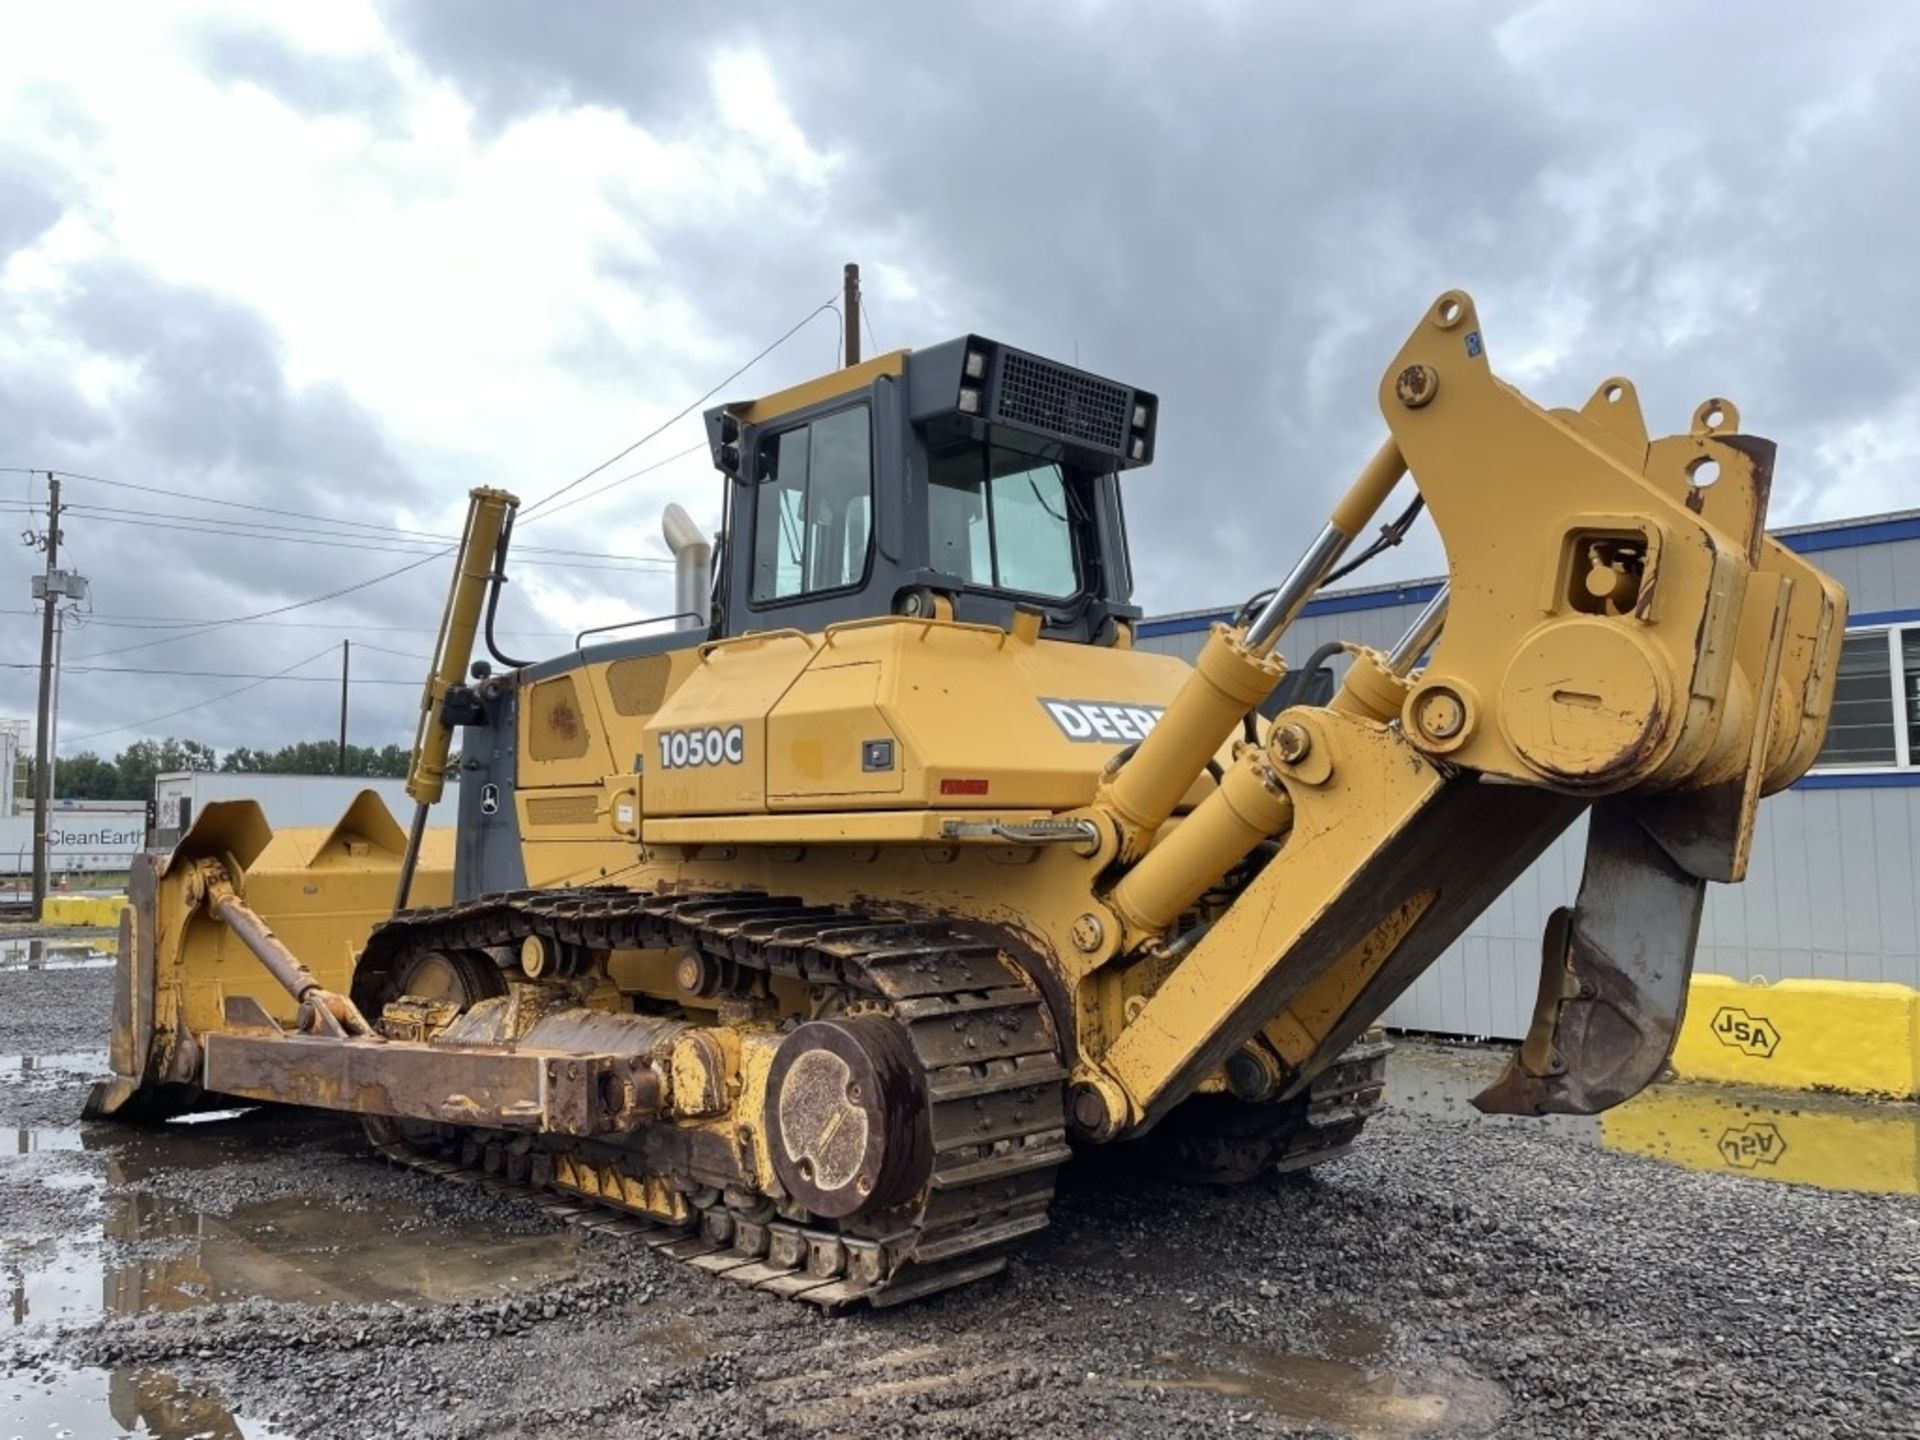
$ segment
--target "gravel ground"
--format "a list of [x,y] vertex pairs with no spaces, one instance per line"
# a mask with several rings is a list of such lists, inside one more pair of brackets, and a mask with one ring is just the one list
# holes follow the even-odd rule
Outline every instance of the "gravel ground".
[[245,1116],[150,1134],[76,1124],[87,1078],[100,1068],[110,971],[0,969],[0,1123],[20,1138],[0,1167],[0,1269],[14,1296],[0,1339],[0,1424],[7,1434],[360,1435],[560,1437],[1219,1435],[1914,1435],[1920,1406],[1920,1199],[1838,1193],[1680,1169],[1595,1148],[1591,1128],[1481,1119],[1451,1104],[1461,1080],[1490,1071],[1495,1057],[1411,1045],[1395,1058],[1397,1102],[1350,1156],[1310,1178],[1215,1192],[1069,1176],[1050,1231],[1018,1253],[1006,1277],[897,1311],[827,1320],[801,1305],[738,1291],[613,1240],[562,1228],[523,1203],[397,1171],[367,1157],[351,1124]]

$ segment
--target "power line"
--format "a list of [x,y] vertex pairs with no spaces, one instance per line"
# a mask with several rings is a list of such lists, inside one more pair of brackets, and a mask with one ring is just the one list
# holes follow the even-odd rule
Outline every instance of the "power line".
[[522,509],[520,523],[524,524],[537,517],[534,512],[608,468],[685,417],[789,340],[819,315],[836,309],[831,299],[810,312],[802,319],[746,362],[665,421],[631,444],[581,475]]
[[77,661],[102,658],[134,650],[173,643],[234,625],[254,622],[343,597],[363,590],[419,568],[450,553],[450,549],[427,555],[400,567],[310,599],[291,603],[252,614],[210,623],[181,635],[73,657]]
[[[173,523],[134,511],[107,513],[97,507],[63,506],[82,518],[117,524],[136,524],[141,528],[279,543],[352,550],[359,553],[420,554],[437,555],[447,553],[447,547],[426,551],[410,543],[376,542],[369,538],[329,538],[273,533],[251,528],[223,528],[227,522],[211,521],[206,524]],[[523,563],[539,566],[558,566],[574,570],[615,571],[625,573],[654,573],[673,564],[669,557],[634,556],[618,558],[626,563],[610,564],[550,558],[524,559]]]
[[857,296],[861,318],[865,325],[869,341],[872,348],[872,355],[868,358],[877,358],[882,352],[872,323],[870,299],[866,296],[863,279],[857,291]]
[[584,503],[614,488],[694,454],[707,450],[707,443],[703,440],[671,456],[608,482],[549,509],[540,518],[548,518],[575,505]]
[[[67,617],[82,616],[88,627],[113,628],[171,628],[197,626],[212,623],[202,617],[134,617],[121,612],[69,611],[62,612]],[[321,629],[359,633],[404,633],[437,634],[439,627],[370,624],[342,621],[304,621],[270,620],[257,622],[263,628],[290,628]],[[514,629],[502,627],[495,634],[525,636],[569,636],[577,632],[563,629]],[[38,616],[39,610],[0,607],[0,615]]]
[[[392,538],[439,545],[458,543],[455,535],[277,508],[207,496],[184,493],[176,490],[66,471],[53,472],[65,479],[162,496],[184,502],[226,507],[330,526],[347,535],[362,530],[383,539]],[[135,515],[222,525],[245,525],[262,530],[309,534],[309,528],[273,524],[262,521],[249,522],[199,514],[152,510],[137,510],[95,505],[78,505],[73,508],[115,515]],[[558,547],[524,546],[516,553],[610,560],[650,560],[654,558]],[[34,508],[19,501],[23,509]]]
[[361,641],[358,648],[421,663],[432,663],[432,657],[399,651]]
[[[63,665],[61,671],[63,677],[76,674],[114,674],[168,677],[266,680],[283,679],[294,682],[338,684],[338,676],[323,676],[261,675],[257,673],[184,669]],[[355,685],[369,684],[396,685],[418,688],[422,682],[418,680],[369,677],[355,677],[351,683]],[[38,668],[35,662],[0,662],[0,669],[26,670]],[[402,656],[411,659],[425,657]]]
[[[542,518],[532,513],[605,470],[642,446],[688,415],[784,344],[821,314],[836,308],[831,300],[816,308],[748,360],[668,419],[607,459],[526,507],[522,511],[523,521]],[[248,624],[337,599],[361,591],[419,568],[452,552],[455,547],[451,545],[400,567],[321,595],[254,613],[208,623],[179,635],[74,657],[75,661],[104,658],[134,650],[171,644],[235,625]],[[117,727],[97,734],[110,734],[129,727]],[[228,697],[221,696],[203,703],[212,703]],[[155,721],[148,720],[135,723],[141,726]],[[267,683],[262,679],[252,684]],[[646,473],[644,469],[634,475]],[[0,467],[11,470],[17,467]]]
[[142,728],[233,698],[275,680],[287,678],[294,671],[334,653],[335,647],[330,645],[322,650],[271,675],[256,679],[247,684],[183,707],[122,725],[87,733],[70,739],[69,744],[76,744],[104,736]]

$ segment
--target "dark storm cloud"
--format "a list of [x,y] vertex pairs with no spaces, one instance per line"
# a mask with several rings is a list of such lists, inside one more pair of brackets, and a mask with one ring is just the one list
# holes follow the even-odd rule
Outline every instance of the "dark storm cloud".
[[364,56],[317,56],[296,50],[284,35],[265,27],[220,21],[207,23],[192,39],[206,73],[217,81],[254,84],[305,115],[352,114],[378,127],[396,111],[404,91],[396,74],[376,59]]
[[[637,333],[596,312],[559,327],[552,358],[588,386],[618,377],[656,413],[669,412],[828,297],[845,259],[865,260],[879,345],[923,345],[971,328],[1147,386],[1164,398],[1159,464],[1127,482],[1142,601],[1154,609],[1226,602],[1281,573],[1383,429],[1374,395],[1381,371],[1434,294],[1456,283],[1476,293],[1495,365],[1545,404],[1579,404],[1605,375],[1631,374],[1655,429],[1677,429],[1707,393],[1734,395],[1752,429],[1782,442],[1775,522],[1920,503],[1920,487],[1815,454],[1844,433],[1913,437],[1920,396],[1903,348],[1920,315],[1910,256],[1920,182],[1908,139],[1920,125],[1920,18],[1900,4],[1849,6],[1843,24],[1812,8],[1710,5],[1329,7],[1297,5],[811,6],[655,6],[395,3],[384,10],[394,39],[471,103],[483,145],[532,114],[581,104],[621,110],[650,134],[716,157],[705,212],[667,207],[641,176],[609,179],[605,199],[630,221],[630,237],[601,242],[599,274],[655,309],[693,316],[697,336]],[[60,359],[0,346],[0,462],[53,466],[162,486],[180,500],[73,482],[70,501],[143,510],[149,527],[76,516],[66,528],[72,563],[95,578],[95,609],[137,616],[232,616],[315,595],[402,565],[407,556],[195,535],[159,527],[195,493],[384,523],[408,502],[453,529],[459,492],[481,480],[540,495],[631,437],[558,436],[553,476],[495,475],[484,455],[410,447],[411,474],[370,412],[341,387],[290,383],[281,338],[250,308],[117,262],[64,270],[58,289],[0,302],[0,332],[54,334]],[[196,54],[216,81],[259,86],[305,114],[354,116],[383,133],[403,112],[403,85],[384,57],[308,56],[263,29],[201,29]],[[338,641],[337,624],[433,624],[445,590],[444,561],[291,619],[323,628],[238,627],[96,663],[266,672]],[[331,733],[329,687],[275,685],[151,728],[233,746]],[[71,674],[62,701],[67,736],[205,699],[223,681]],[[659,586],[627,573],[529,567],[507,601],[508,624],[539,626],[529,582],[647,612]],[[761,105],[743,49],[764,55],[782,102],[826,168],[815,178],[730,122],[728,109]],[[0,167],[0,261],[58,219],[64,190]],[[769,390],[833,362],[833,324],[823,317],[736,387]],[[415,694],[401,685],[355,692],[356,739],[405,740]],[[523,533],[529,543],[605,548],[595,525],[620,509],[619,494]],[[1432,572],[1442,557],[1429,530],[1371,577]],[[153,633],[98,625],[69,637],[70,662]],[[418,678],[419,662],[356,651],[356,674]],[[15,549],[0,581],[24,605],[32,553]],[[5,671],[5,710],[31,711],[24,673]],[[632,457],[634,470],[689,443],[689,428]],[[372,643],[421,654],[430,636],[395,633]],[[61,136],[84,150],[86,114],[75,108]],[[886,271],[909,277],[917,300],[885,289]],[[24,620],[7,659],[31,659]]]
[[[529,5],[510,0],[479,0],[472,4],[404,3],[387,9],[387,20],[397,39],[458,82],[485,129],[496,129],[527,113],[571,103],[601,104],[633,114],[650,129],[670,128],[692,116],[705,101],[707,88],[701,55],[716,35],[716,12],[698,6],[658,5],[640,9],[620,3]],[[729,6],[725,30],[741,13]]]
[[[1913,387],[1895,341],[1920,319],[1909,257],[1918,170],[1906,158],[1920,100],[1912,13],[1896,5],[1850,8],[1846,25],[1795,7],[1646,6],[1606,11],[1439,3],[1418,7],[1232,6],[732,7],[724,29],[669,8],[638,23],[625,5],[570,5],[560,25],[505,1],[476,7],[397,3],[387,13],[421,62],[464,90],[490,128],[559,103],[615,105],[652,131],[687,132],[713,120],[705,62],[733,48],[759,48],[808,141],[839,159],[824,195],[776,189],[752,224],[656,226],[651,255],[724,334],[776,333],[850,257],[898,264],[930,295],[917,313],[881,314],[883,345],[933,341],[932,322],[984,330],[1157,388],[1165,401],[1159,468],[1129,485],[1145,600],[1162,607],[1223,600],[1281,570],[1382,428],[1373,397],[1381,370],[1434,293],[1456,283],[1476,292],[1497,369],[1532,362],[1526,387],[1546,404],[1577,404],[1610,372],[1634,376],[1655,429],[1678,429],[1706,393],[1733,393],[1752,427],[1783,442],[1776,522],[1888,502],[1886,485],[1819,470],[1812,449],[1822,431],[1888,414]],[[1440,559],[1430,537],[1381,572],[1433,569]]]
[[115,407],[122,424],[139,438],[149,462],[206,476],[229,470],[234,483],[217,489],[226,498],[319,508],[355,519],[365,494],[403,501],[413,484],[389,452],[373,418],[337,386],[325,384],[294,390],[284,376],[281,341],[257,312],[225,296],[160,281],[145,271],[114,262],[83,267],[61,315],[69,332],[90,350],[138,367],[140,381]]
[[[123,620],[250,615],[349,585],[408,563],[407,554],[196,534],[191,514],[246,524],[245,512],[199,507],[193,498],[209,495],[297,512],[381,521],[420,489],[391,453],[374,418],[336,386],[295,387],[286,379],[279,339],[258,314],[226,297],[169,282],[121,262],[79,266],[55,319],[75,349],[63,363],[0,368],[0,424],[8,463],[50,467],[160,488],[162,496],[73,478],[65,483],[66,503],[121,512],[112,516],[77,510],[64,521],[63,563],[91,577],[94,611]],[[67,632],[61,708],[63,747],[92,731],[194,703],[239,684],[206,677],[86,673],[86,665],[267,674],[334,643],[349,624],[432,623],[446,582],[443,560],[356,595],[284,617],[301,625],[237,626],[196,637],[102,620]],[[225,747],[330,735],[337,723],[336,696],[325,685],[284,682],[144,730],[103,735],[87,745],[110,753],[145,732],[190,735]],[[354,693],[355,737],[378,744],[404,740],[414,699],[407,687],[365,685]],[[111,365],[120,377],[106,402],[89,399],[77,380],[77,357]],[[0,670],[0,709],[19,715],[33,710],[31,672]],[[33,552],[16,549],[0,577],[13,606],[25,604]],[[420,664],[363,651],[357,673],[418,680]],[[44,483],[10,475],[0,494],[44,499]],[[425,653],[428,635],[368,637],[395,650]],[[29,635],[16,624],[8,661],[31,660]],[[327,657],[302,674],[337,674],[338,658]],[[288,525],[300,536],[302,522],[258,514],[252,521]]]

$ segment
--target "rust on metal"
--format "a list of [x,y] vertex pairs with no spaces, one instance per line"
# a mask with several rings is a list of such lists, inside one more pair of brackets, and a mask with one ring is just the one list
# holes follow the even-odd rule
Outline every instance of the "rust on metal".
[[364,1115],[579,1136],[605,1135],[631,1129],[658,1113],[663,1099],[659,1079],[638,1057],[509,1049],[249,1032],[207,1035],[202,1081],[207,1090],[232,1098],[300,1105]]
[[1592,810],[1585,870],[1576,906],[1554,912],[1545,935],[1539,996],[1529,1033],[1501,1076],[1473,1101],[1482,1112],[1520,1115],[1597,1113],[1631,1098],[1659,1075],[1682,1021],[1706,882],[1680,868],[1635,817],[1626,801],[1604,801]]
[[226,925],[300,1006],[301,1025],[304,1030],[323,1031],[338,1038],[372,1036],[373,1030],[349,997],[327,990],[312,972],[279,940],[265,920],[240,901],[224,866],[216,860],[199,861],[199,873],[209,914]]
[[1396,377],[1395,386],[1396,394],[1403,405],[1410,409],[1422,408],[1434,399],[1439,385],[1439,377],[1435,368],[1422,364],[1410,364],[1402,369]]
[[925,1087],[907,1037],[896,1020],[876,1016],[803,1023],[785,1039],[775,1057],[767,1088],[765,1124],[773,1146],[774,1165],[783,1185],[813,1213],[836,1218],[897,1202],[921,1187],[931,1168],[931,1139],[927,1128]]

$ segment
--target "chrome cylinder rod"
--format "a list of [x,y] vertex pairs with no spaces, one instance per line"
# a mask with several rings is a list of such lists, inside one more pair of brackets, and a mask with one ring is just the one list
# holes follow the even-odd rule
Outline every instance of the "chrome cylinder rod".
[[1337,563],[1352,538],[1329,523],[1316,538],[1313,544],[1278,587],[1250,625],[1246,637],[1248,648],[1258,654],[1268,653]]
[[1443,584],[1387,655],[1386,668],[1395,675],[1404,675],[1410,672],[1437,640],[1444,626],[1450,598],[1450,585]]
[[1334,568],[1353,538],[1365,528],[1383,501],[1406,472],[1406,462],[1393,438],[1383,443],[1336,506],[1327,525],[1250,624],[1245,635],[1246,646],[1257,655],[1268,654]]

